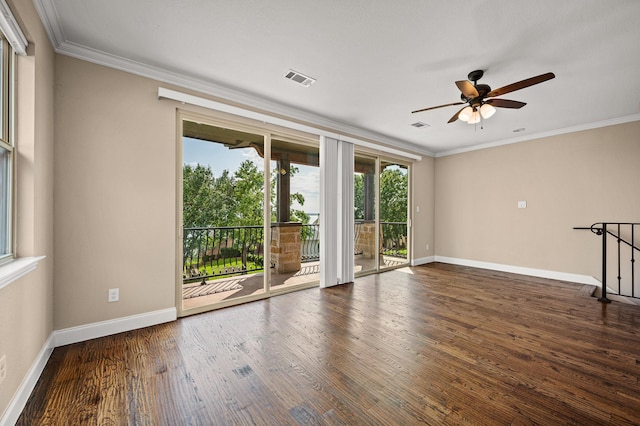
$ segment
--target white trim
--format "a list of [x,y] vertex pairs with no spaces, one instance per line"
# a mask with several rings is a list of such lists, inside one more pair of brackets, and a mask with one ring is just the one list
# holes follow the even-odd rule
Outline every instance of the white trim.
[[161,87],[158,87],[158,98],[172,100],[187,104],[228,113],[263,122],[309,133],[326,136],[334,139],[348,142],[371,149],[399,156],[416,161],[421,161],[422,157],[418,155],[397,149],[369,142],[317,127],[292,121],[286,119],[255,111],[208,99]]
[[430,256],[426,257],[413,259],[411,261],[411,266],[417,266],[421,265],[435,262],[435,256]]
[[177,309],[175,307],[109,320],[53,331],[54,343],[56,347],[79,342],[146,327],[177,320]]
[[513,138],[457,149],[441,152],[434,154],[436,158],[462,153],[474,151],[522,142],[548,137],[588,130],[604,127],[622,124],[640,120],[640,114],[635,114],[627,116],[585,124],[524,136]]
[[54,348],[53,343],[53,335],[52,333],[44,344],[29,370],[22,381],[18,389],[11,400],[0,420],[0,426],[9,426],[15,424],[24,408],[28,399],[36,385],[41,375]]
[[0,29],[16,53],[23,56],[26,55],[26,49],[28,45],[28,42],[8,5],[5,0],[0,0]]
[[36,269],[39,262],[45,258],[45,256],[41,256],[37,257],[25,257],[16,259],[6,264],[0,266],[0,289],[4,288],[16,280]]
[[37,0],[33,0],[33,3],[45,30],[54,48],[58,48],[66,38],[60,24],[60,19],[53,3],[49,1]]
[[537,277],[586,284],[601,287],[601,283],[591,276],[532,268],[502,264],[455,258],[440,256],[435,256],[435,262],[439,262],[451,264],[499,271]]

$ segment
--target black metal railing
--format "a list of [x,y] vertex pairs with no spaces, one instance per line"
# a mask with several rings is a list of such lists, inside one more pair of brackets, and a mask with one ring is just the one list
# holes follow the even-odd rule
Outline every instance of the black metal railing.
[[[636,252],[640,252],[639,245],[637,239],[640,238],[637,232],[640,228],[640,223],[620,222],[598,222],[588,227],[577,227],[573,229],[589,230],[597,235],[602,236],[602,295],[598,300],[604,303],[608,303],[611,301],[607,297],[607,293],[634,298],[640,298],[640,289],[636,288],[636,272],[635,268],[636,256]],[[615,279],[617,280],[616,287],[608,287],[608,273],[610,265],[617,272]],[[609,249],[608,240],[614,241],[615,257],[612,258],[609,254]],[[624,266],[623,259],[625,255],[629,257],[629,263]],[[629,273],[623,277],[623,271]]]
[[[204,284],[209,279],[254,273],[264,270],[264,230],[262,226],[231,226],[227,227],[197,227],[184,229],[183,244],[183,284],[199,281]],[[380,222],[381,254],[407,259],[407,224],[403,222]],[[300,254],[301,262],[317,261],[320,257],[319,224],[306,224],[301,226],[301,240]],[[354,229],[355,242],[363,232],[363,222],[356,222]],[[355,254],[362,254],[356,247]]]
[[183,283],[199,281],[205,283],[206,279],[232,275],[252,273],[264,269],[264,232],[262,226],[240,226],[236,227],[219,227],[185,228],[183,242]]
[[301,262],[310,262],[319,260],[320,256],[319,228],[319,224],[303,224],[301,227]]
[[403,258],[407,258],[407,222],[380,222],[382,230],[381,234],[382,242],[382,253],[385,255]]

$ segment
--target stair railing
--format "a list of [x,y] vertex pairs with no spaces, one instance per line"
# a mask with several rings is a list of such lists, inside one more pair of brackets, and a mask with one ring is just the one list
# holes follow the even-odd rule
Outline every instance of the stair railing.
[[[598,222],[588,227],[576,227],[573,229],[584,230],[589,230],[597,235],[602,236],[602,294],[598,301],[605,303],[610,303],[611,301],[607,296],[607,266],[608,262],[607,257],[608,252],[607,239],[609,235],[615,238],[617,245],[617,282],[618,280],[617,292],[613,292],[612,294],[635,298],[640,298],[640,294],[636,294],[635,277],[635,271],[636,251],[640,252],[640,248],[636,244],[636,228],[640,228],[640,223],[620,222]],[[631,256],[631,294],[622,294],[622,265],[621,261],[622,257],[621,252],[622,245],[630,246]],[[622,231],[630,232],[630,241],[626,240],[622,235]]]

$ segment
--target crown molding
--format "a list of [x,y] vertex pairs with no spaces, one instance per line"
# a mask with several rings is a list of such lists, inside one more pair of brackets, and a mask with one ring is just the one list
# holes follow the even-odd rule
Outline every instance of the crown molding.
[[59,23],[60,21],[55,7],[52,1],[42,0],[33,0],[33,3],[51,43],[56,50],[66,38]]
[[436,158],[485,149],[533,140],[542,138],[555,136],[587,130],[622,124],[635,121],[640,121],[640,113],[632,115],[606,120],[578,125],[570,127],[513,138],[500,140],[498,141],[463,148],[440,152],[435,154]]

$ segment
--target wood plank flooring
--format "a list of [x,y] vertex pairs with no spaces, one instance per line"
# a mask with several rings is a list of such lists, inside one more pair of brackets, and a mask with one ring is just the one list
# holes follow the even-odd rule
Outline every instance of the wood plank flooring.
[[587,296],[582,285],[442,264],[432,264],[358,278],[355,283],[324,290],[310,289],[190,317],[170,323],[62,347],[55,349],[17,424],[21,425],[353,425],[471,424],[555,425],[640,424],[640,307],[618,303],[604,305]]

